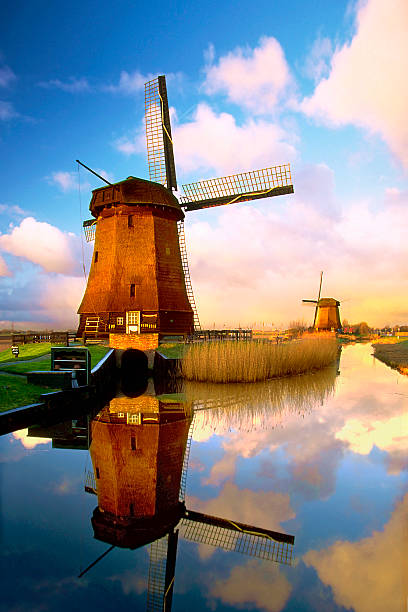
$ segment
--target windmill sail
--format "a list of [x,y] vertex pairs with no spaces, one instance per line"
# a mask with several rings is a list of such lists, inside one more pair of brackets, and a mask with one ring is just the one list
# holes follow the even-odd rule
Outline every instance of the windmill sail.
[[161,612],[165,610],[171,611],[176,562],[178,535],[178,531],[172,531],[162,538],[155,541],[150,544],[149,553],[150,559],[147,594],[147,612]]
[[294,536],[241,523],[188,510],[179,524],[180,534],[186,539],[199,543],[203,543],[244,554],[289,565],[291,564],[294,541]]
[[188,211],[195,210],[274,196],[289,194],[294,192],[291,176],[290,164],[283,165],[202,181],[182,186],[186,195],[180,198],[181,207]]
[[165,76],[160,76],[155,79],[145,84],[145,114],[147,147],[149,176],[151,181],[157,182],[164,185],[169,189],[177,189],[176,173],[175,168],[169,111]]

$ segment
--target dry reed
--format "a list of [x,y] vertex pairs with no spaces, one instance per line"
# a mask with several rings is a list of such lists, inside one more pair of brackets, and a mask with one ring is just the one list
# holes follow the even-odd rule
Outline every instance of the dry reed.
[[210,342],[192,345],[182,361],[182,375],[188,380],[219,383],[240,382],[253,382],[264,381],[272,378],[289,376],[320,369],[336,361],[338,350],[336,338],[331,334],[307,335],[299,340],[278,344],[274,344],[267,341],[246,341],[238,342],[228,341]]
[[334,364],[315,372],[292,377],[281,378],[252,384],[229,384],[225,385],[186,381],[184,385],[184,391],[187,401],[193,404],[195,416],[195,429],[209,427],[215,431],[233,429],[240,431],[251,431],[255,429],[267,429],[283,425],[290,414],[309,414],[316,406],[321,404],[334,393],[337,370],[337,366]]

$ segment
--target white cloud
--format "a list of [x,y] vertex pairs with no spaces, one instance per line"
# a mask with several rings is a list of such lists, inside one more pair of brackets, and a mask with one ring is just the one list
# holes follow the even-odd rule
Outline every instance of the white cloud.
[[47,272],[67,274],[80,273],[79,258],[79,240],[74,234],[63,232],[56,227],[44,222],[37,221],[32,217],[27,217],[21,221],[20,225],[11,228],[10,233],[0,235],[0,249],[17,257],[21,257],[35,264],[39,265]]
[[74,77],[70,77],[67,81],[62,81],[59,79],[55,79],[44,82],[39,82],[37,86],[47,89],[58,89],[70,93],[77,93],[88,92],[92,90],[92,89],[88,81],[85,77],[78,78]]
[[336,126],[352,124],[365,128],[372,133],[379,133],[404,166],[408,168],[408,125],[406,118],[408,103],[408,81],[404,75],[408,74],[408,5],[406,0],[395,0],[392,4],[392,9],[382,0],[369,0],[358,4],[356,33],[351,41],[335,51],[332,58],[330,75],[318,84],[312,96],[303,100],[300,107],[307,115],[315,117]]
[[128,94],[133,94],[138,92],[144,90],[145,83],[155,78],[155,75],[152,74],[144,75],[137,70],[131,73],[125,71],[121,71],[119,81],[117,85],[109,85],[104,87],[105,90],[114,93]]
[[86,285],[86,280],[82,277],[78,276],[74,277],[68,276],[59,276],[46,278],[45,280],[40,298],[40,303],[42,307],[43,311],[47,313],[48,320],[57,328],[76,328],[78,321],[77,310],[81,301]]
[[[226,482],[218,497],[204,501],[194,497],[188,497],[188,505],[199,511],[210,515],[227,517],[232,520],[276,531],[280,530],[280,523],[295,518],[295,513],[291,507],[289,494],[278,493],[271,491],[252,491],[248,489],[240,489],[231,482]],[[236,462],[236,455],[232,455],[232,460]],[[231,508],[235,509],[232,517]],[[211,480],[210,484],[218,484]]]
[[6,121],[19,116],[19,114],[14,108],[12,104],[12,103],[0,100],[0,120],[2,120]]
[[313,44],[310,52],[306,59],[304,70],[305,74],[316,82],[327,76],[330,69],[330,62],[333,52],[332,44],[330,39],[318,37]]
[[16,81],[17,78],[13,71],[11,70],[9,66],[5,65],[1,66],[0,67],[0,87],[9,87],[12,83]]
[[175,155],[178,167],[184,172],[188,172],[200,170],[208,173],[210,170],[216,174],[220,175],[272,166],[290,161],[295,157],[296,151],[292,144],[287,143],[290,139],[288,134],[278,125],[262,120],[249,119],[241,126],[237,124],[235,119],[231,114],[225,113],[216,114],[209,105],[203,103],[198,105],[192,121],[181,125],[177,125],[173,128]]
[[78,185],[75,173],[71,172],[61,171],[56,171],[58,172],[53,172],[50,178],[48,178],[48,181],[55,184],[60,187],[60,189],[64,192],[70,191],[76,189]]
[[21,444],[27,449],[32,449],[39,445],[49,444],[53,440],[45,438],[32,437],[28,435],[28,429],[24,429],[17,431],[13,432],[12,435],[15,439],[20,440]]
[[[408,241],[408,223],[406,212],[408,193],[386,192],[383,201],[355,201],[342,211],[334,195],[333,172],[327,167],[309,165],[294,171],[295,194],[291,196],[200,211],[187,214],[186,235],[192,281],[200,317],[204,326],[221,325],[251,325],[253,321],[263,320],[286,324],[291,320],[308,317],[310,311],[300,302],[317,289],[320,269],[325,271],[323,291],[325,296],[348,301],[341,304],[342,317],[354,322],[365,320],[371,325],[384,325],[391,314],[394,323],[405,324],[408,317],[404,284],[407,277]],[[235,307],[231,320],[231,302]]]
[[242,566],[237,566],[233,568],[229,577],[225,579],[221,578],[214,581],[209,588],[209,595],[229,605],[248,610],[253,608],[265,610],[269,612],[280,612],[285,606],[292,590],[292,586],[277,565],[271,563],[267,564],[257,560],[251,560]]
[[[158,77],[156,76],[164,73],[160,72],[156,73],[143,74],[139,71],[130,72],[123,70],[125,71],[121,71],[119,81],[117,85],[107,85],[102,87],[102,90],[126,95],[132,95],[141,91],[144,91],[144,84]],[[180,85],[183,79],[182,73],[179,72],[175,73],[168,73],[166,76],[166,83],[172,82]]]
[[253,49],[247,47],[243,48],[239,47],[219,59],[218,64],[213,64],[214,50],[211,46],[205,57],[211,62],[205,67],[206,77],[204,88],[207,93],[212,95],[219,92],[226,93],[229,100],[240,106],[248,109],[257,114],[268,113],[275,110],[283,94],[292,83],[290,72],[282,48],[277,40],[272,37],[262,37],[258,46]]
[[408,535],[406,521],[408,506],[408,495],[398,504],[383,531],[374,532],[371,536],[356,542],[339,541],[326,549],[307,552],[303,559],[306,564],[315,567],[321,581],[332,588],[335,602],[340,606],[359,612],[381,612],[385,610],[404,610],[407,599],[407,585],[408,563],[406,552],[408,548]]
[[127,155],[132,155],[138,153],[142,153],[146,151],[146,137],[142,129],[136,133],[133,139],[130,139],[126,137],[121,138],[114,142],[114,147],[119,151]]
[[3,257],[0,256],[0,277],[8,277],[13,276],[8,268],[6,263]]
[[0,213],[3,214],[13,216],[17,216],[24,215],[27,213],[22,208],[17,205],[0,204]]
[[[217,176],[267,167],[291,161],[297,154],[292,142],[294,137],[288,134],[276,124],[260,119],[249,119],[242,125],[238,125],[232,114],[224,113],[217,114],[208,104],[200,103],[196,109],[192,121],[178,125],[175,111],[171,113],[175,120],[172,129],[176,163],[181,172],[200,172]],[[114,143],[115,148],[125,154],[145,153],[146,147],[145,125],[143,120],[143,125],[137,130],[132,138],[124,137]]]

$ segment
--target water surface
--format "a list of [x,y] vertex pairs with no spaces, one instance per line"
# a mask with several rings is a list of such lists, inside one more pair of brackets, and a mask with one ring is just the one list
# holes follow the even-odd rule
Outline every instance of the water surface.
[[[148,583],[151,549],[156,556],[156,571],[160,560],[174,565],[167,583],[166,611],[209,610],[327,611],[350,610],[361,612],[405,610],[407,597],[408,503],[407,462],[408,440],[408,379],[373,359],[369,344],[343,348],[340,365],[312,375],[253,385],[187,385],[184,399],[155,398],[151,385],[142,397],[132,398],[119,394],[96,418],[16,432],[0,439],[2,455],[2,541],[3,569],[2,610],[145,610],[154,608],[152,577]],[[248,525],[257,533],[293,534],[294,545],[281,543],[263,559],[243,541],[251,536],[236,532],[235,525]],[[217,532],[212,524],[189,519],[197,514],[227,520]],[[187,471],[183,470],[183,452],[190,435],[191,443]],[[178,542],[162,538],[177,522]],[[77,576],[107,550],[112,550],[81,577]],[[186,507],[180,505],[180,479],[182,494]],[[187,529],[194,523],[194,535]],[[156,538],[152,549],[148,539]]]

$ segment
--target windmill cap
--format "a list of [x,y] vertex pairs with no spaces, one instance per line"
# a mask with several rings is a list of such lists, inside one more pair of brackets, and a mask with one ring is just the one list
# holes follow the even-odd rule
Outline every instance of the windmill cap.
[[321,298],[318,303],[318,306],[321,307],[336,306],[340,306],[340,302],[337,300],[333,298]]
[[171,208],[179,213],[180,219],[184,218],[184,214],[176,197],[164,185],[136,177],[130,177],[125,180],[120,181],[111,185],[98,188],[92,191],[92,197],[89,209],[96,218],[101,209],[108,205],[126,204],[127,205],[156,205]]

